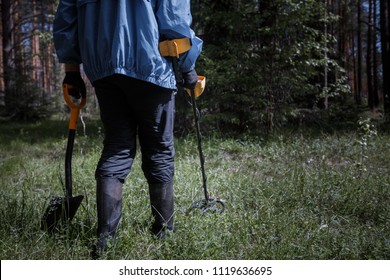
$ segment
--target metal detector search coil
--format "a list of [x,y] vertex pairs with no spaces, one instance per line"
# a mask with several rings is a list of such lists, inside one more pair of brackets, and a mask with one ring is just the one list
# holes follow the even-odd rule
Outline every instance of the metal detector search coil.
[[224,212],[225,210],[225,205],[223,201],[214,199],[212,198],[207,199],[209,200],[204,199],[200,200],[194,202],[193,207],[199,209],[202,213],[206,214],[209,213],[213,214],[215,213],[219,214]]

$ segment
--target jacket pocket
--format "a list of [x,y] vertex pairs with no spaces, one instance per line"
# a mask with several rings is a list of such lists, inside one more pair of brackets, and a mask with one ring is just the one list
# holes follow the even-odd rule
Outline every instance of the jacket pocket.
[[77,0],[77,7],[79,7],[85,4],[90,3],[95,3],[99,1],[100,0]]

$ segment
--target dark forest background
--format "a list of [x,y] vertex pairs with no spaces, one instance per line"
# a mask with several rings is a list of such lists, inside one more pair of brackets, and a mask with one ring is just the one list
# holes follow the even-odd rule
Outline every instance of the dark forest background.
[[[274,0],[192,0],[193,29],[204,41],[204,49],[197,65],[197,73],[207,77],[206,91],[199,101],[205,129],[225,133],[268,133],[292,125],[302,125],[324,127],[347,126],[363,112],[370,112],[372,116],[384,121],[389,120],[390,112],[390,41],[389,0],[326,0],[322,1]],[[0,107],[1,121],[42,119],[55,116],[63,106],[61,87],[63,69],[57,60],[52,40],[52,23],[58,1],[46,0],[1,0]],[[177,129],[183,133],[192,126],[191,112],[185,104],[185,98],[180,94],[177,109]],[[97,104],[93,94],[93,88],[88,85],[89,99],[88,106],[84,113],[94,115],[97,111]]]

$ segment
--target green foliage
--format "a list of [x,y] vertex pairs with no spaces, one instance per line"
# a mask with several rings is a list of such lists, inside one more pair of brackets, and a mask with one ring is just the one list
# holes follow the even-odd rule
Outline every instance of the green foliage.
[[349,89],[344,71],[334,58],[336,52],[332,49],[335,39],[330,35],[324,33],[324,25],[337,19],[325,10],[324,3],[317,1],[293,1],[289,0],[261,1],[256,5],[254,1],[210,1],[193,2],[194,23],[197,32],[204,40],[204,50],[198,62],[198,72],[207,76],[208,82],[203,104],[207,113],[207,121],[222,131],[231,130],[240,132],[261,131],[265,128],[269,131],[286,123],[292,116],[290,112],[297,109],[305,109],[322,108],[324,69],[326,64],[328,68],[328,95],[332,97],[345,95]]
[[7,118],[16,121],[34,121],[42,119],[49,117],[52,113],[54,109],[52,102],[52,97],[46,94],[37,86],[35,81],[28,77],[24,75],[19,73],[18,75],[15,75],[15,82],[12,87],[8,89],[9,93],[7,99],[7,108],[5,108],[7,112]]
[[[282,134],[273,137],[240,139],[213,137],[203,141],[210,196],[226,201],[226,211],[220,215],[203,215],[190,208],[193,202],[203,197],[196,142],[192,136],[176,139],[175,199],[177,232],[165,240],[157,240],[150,235],[151,216],[146,181],[142,174],[139,155],[135,160],[131,174],[125,183],[123,216],[119,237],[111,242],[103,259],[390,259],[390,209],[389,174],[388,133],[380,133],[375,137],[369,138],[370,145],[366,146],[364,162],[367,171],[356,177],[356,162],[360,160],[361,145],[354,145],[355,141],[375,130],[363,122],[363,135],[356,132],[326,134],[308,131]],[[54,196],[63,194],[61,181],[68,124],[64,121],[46,121],[33,124],[0,124],[0,206],[0,245],[1,259],[88,259],[90,247],[94,240],[96,223],[94,170],[100,154],[102,138],[100,123],[86,119],[87,136],[77,135],[73,160],[74,195],[84,194],[85,198],[70,226],[63,233],[51,236],[39,229],[39,221],[50,199]]]
[[368,146],[373,144],[372,143],[372,139],[373,137],[377,137],[377,131],[375,127],[369,118],[364,119],[360,118],[358,122],[358,130],[359,138],[357,142],[361,148],[359,159],[356,164],[358,171],[358,175],[356,176],[362,176],[362,173],[367,171],[367,167],[365,163],[366,159],[370,158],[369,157],[368,150]]

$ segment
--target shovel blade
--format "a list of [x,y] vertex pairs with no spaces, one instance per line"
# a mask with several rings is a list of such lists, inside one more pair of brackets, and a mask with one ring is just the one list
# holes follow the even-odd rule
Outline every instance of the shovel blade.
[[65,224],[73,219],[83,199],[82,195],[74,197],[55,197],[50,201],[48,206],[41,220],[41,229],[46,230],[51,233],[56,229],[58,229],[58,225]]

